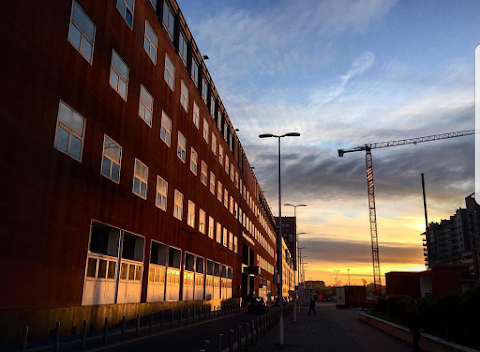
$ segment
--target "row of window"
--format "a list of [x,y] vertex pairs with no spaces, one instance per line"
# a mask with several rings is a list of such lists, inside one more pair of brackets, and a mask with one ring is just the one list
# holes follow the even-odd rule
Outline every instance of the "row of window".
[[[95,26],[74,0],[72,7],[71,20],[68,39],[76,49],[91,63],[93,59],[93,50],[95,35]],[[229,159],[228,155],[224,154],[222,145],[218,145],[219,163],[225,166],[225,170],[235,184],[240,190],[250,207],[255,213],[271,239],[275,238],[269,229],[266,221],[246,189]],[[110,77],[110,84],[123,99],[127,100],[129,68],[114,49],[112,51],[112,59]],[[77,131],[59,128],[60,132],[58,136],[60,149],[78,160],[81,160],[81,142],[83,135],[83,129],[81,135]],[[111,139],[107,137],[105,143],[111,145],[112,152],[107,152],[102,161],[102,173],[116,182],[119,181],[121,150]],[[139,116],[150,126],[152,125],[153,107],[153,97],[142,84],[140,88]],[[155,64],[157,60],[158,39],[149,23],[145,20],[144,49]],[[134,168],[138,171],[138,177],[134,177],[133,191],[141,197],[146,198],[146,175],[148,168],[137,160]],[[117,8],[130,26],[132,26],[134,1],[117,0]],[[170,147],[171,140],[172,122],[163,111],[162,118],[161,138]],[[164,79],[173,91],[174,88],[175,67],[166,53]],[[177,155],[185,164],[186,160],[186,139],[179,130],[178,135]],[[189,95],[188,90],[182,79],[180,103],[188,113]],[[190,168],[194,174],[197,174],[198,162],[198,153],[191,147],[191,155]],[[173,22],[168,22],[171,17],[168,6],[164,2],[164,29],[170,29]],[[193,123],[199,128],[200,117],[198,105],[193,101]],[[203,131],[203,137],[208,142],[209,137],[209,125],[204,118]],[[201,181],[206,185],[206,165],[202,160],[202,170]],[[215,155],[217,151],[216,136],[212,132],[212,150]],[[215,100],[212,100],[211,107],[212,116],[214,116],[215,106]],[[181,48],[186,48],[185,43],[181,35]],[[185,63],[187,55],[180,55]],[[196,70],[192,68],[192,73],[198,72],[198,65]],[[262,242],[266,242],[261,234]],[[187,50],[181,50],[182,54]],[[167,20],[169,25],[165,26]]]

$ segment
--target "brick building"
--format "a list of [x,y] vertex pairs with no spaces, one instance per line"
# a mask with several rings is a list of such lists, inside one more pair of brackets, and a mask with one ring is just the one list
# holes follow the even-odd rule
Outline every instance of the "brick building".
[[0,201],[3,230],[0,260],[4,270],[0,298],[0,338],[3,345],[26,325],[30,325],[32,337],[45,337],[57,320],[69,331],[77,330],[83,319],[100,323],[107,312],[113,324],[123,315],[131,317],[170,307],[220,302],[229,299],[238,300],[262,291],[265,295],[276,291],[273,282],[276,248],[275,221],[250,166],[238,137],[182,14],[174,0],[26,1],[6,3],[2,10],[2,75],[4,84],[0,117],[3,192]]

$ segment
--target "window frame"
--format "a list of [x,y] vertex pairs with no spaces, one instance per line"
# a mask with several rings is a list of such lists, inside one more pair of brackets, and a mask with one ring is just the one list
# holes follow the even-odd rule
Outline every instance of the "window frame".
[[[96,26],[80,5],[76,1],[72,1],[72,4],[70,17],[69,28],[67,36],[67,40],[81,55],[91,65],[93,65],[94,48],[95,44],[96,30]],[[75,23],[73,17],[73,11],[76,3],[77,6],[86,18],[91,23],[94,28],[93,38],[93,42],[90,42],[89,38],[85,33],[80,27],[80,25]],[[75,26],[75,27],[80,33],[80,46],[78,49],[75,45],[70,39],[71,25]],[[91,57],[92,58],[88,59],[83,55],[82,50],[83,45],[82,44],[84,39],[90,43],[92,47]]]
[[[174,38],[175,18],[175,17],[173,13],[168,5],[165,0],[163,2],[162,25],[171,41],[173,42]],[[167,17],[168,23],[165,22],[166,10],[165,12],[166,8],[168,10]],[[172,24],[172,28],[170,28],[170,24]],[[169,22],[172,21],[172,23]],[[170,30],[172,29],[173,31]]]
[[[204,160],[202,160],[201,163],[201,175],[200,177],[201,183],[207,186],[208,182],[208,166]],[[205,168],[204,170],[204,166],[205,164]],[[205,173],[203,172],[205,169]]]
[[[172,121],[169,117],[165,112],[163,109],[162,112],[161,124],[160,133],[160,138],[169,148],[171,147],[172,131],[173,127],[172,126]],[[170,121],[170,130],[168,130],[164,124],[164,116],[166,120]],[[162,129],[165,130],[165,139],[163,138],[162,137]],[[168,138],[168,144],[167,142],[166,138],[167,140]],[[169,136],[169,138],[166,137]]]
[[[129,74],[130,69],[129,67],[121,57],[116,50],[112,48],[111,63],[110,67],[109,84],[112,89],[119,95],[120,95],[125,102],[127,102],[128,96]],[[113,57],[114,53],[118,58],[125,66],[127,69],[127,75],[126,79],[120,75],[120,72],[116,69],[114,68],[113,61]],[[120,93],[119,88],[119,83],[121,79],[124,83],[126,87],[125,97]],[[113,87],[111,80],[112,78],[112,72],[113,70],[118,77],[117,86],[117,88]],[[120,0],[118,1],[122,1],[124,0]]]
[[199,108],[194,99],[193,101],[192,116],[193,122],[197,129],[199,129],[200,121],[200,113]]
[[[145,19],[144,42],[143,46],[144,50],[156,66],[157,61],[158,49],[158,37],[151,26],[150,25],[147,19]],[[155,37],[156,44],[152,43],[152,39],[148,37],[147,32],[147,26],[148,26]],[[149,45],[149,50],[151,51],[153,47],[154,54],[154,57],[152,57],[151,52],[147,52],[145,46],[146,42],[145,41],[148,41]]]
[[207,144],[208,146],[209,140],[209,125],[205,117],[203,120],[203,137],[205,141]]
[[[189,200],[188,199],[187,206],[187,225],[193,228],[195,228],[195,204],[193,201]],[[193,209],[193,214],[192,212]]]
[[199,232],[203,234],[206,234],[206,224],[207,226],[206,219],[206,213],[203,209],[199,208]]
[[[82,162],[84,142],[86,126],[86,118],[62,100],[60,99],[58,108],[57,113],[57,120],[55,125],[54,148],[66,155],[81,163]],[[83,120],[83,126],[82,130],[83,134],[81,137],[70,127],[60,121],[59,120],[59,116],[61,103],[64,105],[74,113],[81,117]],[[63,150],[56,146],[58,131],[59,126],[68,133],[67,152]],[[70,149],[71,141],[71,136],[72,134],[81,141],[80,159],[78,159],[69,153]]]
[[[165,59],[164,78],[165,81],[171,90],[174,91],[175,83],[175,66],[171,60],[168,54],[169,53],[165,53]],[[173,73],[171,72],[169,67],[168,66],[167,62],[169,62],[173,68]],[[168,72],[168,77],[169,79],[167,80],[166,76]]]
[[199,70],[199,66],[197,63],[197,62],[193,56],[192,57],[192,63],[190,75],[192,80],[197,88],[198,88]]
[[181,88],[180,103],[181,105],[188,114],[189,100],[189,91],[182,78],[181,80]]
[[[143,84],[140,85],[139,106],[139,113],[138,111],[139,116],[150,128],[152,127],[154,102],[154,98],[153,97],[148,91]],[[141,116],[141,112],[142,104],[145,108],[145,113],[146,111],[150,112],[151,118],[150,117],[150,122],[146,120],[145,116],[143,117]],[[145,92],[151,99],[152,105],[151,107],[147,106],[146,102],[142,98],[142,93]]]
[[[123,150],[122,146],[106,134],[104,134],[104,138],[102,150],[102,158],[100,172],[101,175],[115,183],[120,184],[121,170],[121,164],[123,154]],[[119,163],[118,163],[114,160],[106,155],[105,154],[105,144],[106,138],[108,138],[120,148],[120,159]],[[105,158],[109,159],[111,163],[110,170],[110,176],[105,175],[102,171],[103,171],[104,158]],[[117,164],[119,168],[118,174],[119,173],[118,181],[114,179],[111,177],[112,169],[112,165],[113,163]]]
[[215,175],[211,170],[210,173],[210,191],[214,196],[216,193],[216,179]]
[[[181,192],[176,189],[175,188],[174,197],[174,205],[173,214],[174,218],[179,219],[177,220],[183,221],[183,206],[184,196]],[[177,201],[177,196],[181,197],[181,207],[180,207],[178,202]]]
[[212,239],[212,241],[215,237],[215,222],[213,217],[209,216],[208,229],[208,237]]
[[223,186],[221,182],[219,181],[217,181],[217,198],[222,204],[223,202]]
[[[130,29],[133,30],[134,17],[135,1],[136,0],[132,0],[133,6],[133,8],[131,9],[126,5],[128,5],[126,1],[127,0],[117,0],[117,2],[116,6],[117,10],[121,15],[124,20],[127,24]],[[125,7],[125,11],[128,9],[132,10],[131,11],[132,19],[132,23],[130,24],[127,22],[126,15],[121,13],[119,8],[118,7],[118,2],[121,1],[124,3]]]
[[214,155],[217,155],[217,139],[215,134],[212,130],[212,137],[211,146],[212,146],[211,148]]
[[[164,211],[167,211],[168,205],[168,182],[160,176],[158,174],[157,177],[156,193],[155,202],[155,206]],[[166,186],[165,193],[162,193],[162,188],[159,187],[159,181],[162,181]],[[165,207],[162,207],[162,200],[165,199]],[[160,202],[159,199],[159,195],[160,197]]]
[[[190,165],[190,169],[195,176],[199,175],[198,174],[198,154],[192,146],[191,148]],[[194,157],[195,155],[195,159]]]
[[[133,182],[132,187],[132,193],[133,193],[141,198],[145,200],[147,200],[148,188],[148,166],[145,165],[140,159],[136,158],[135,157],[134,166]],[[144,166],[146,170],[145,185],[145,196],[143,196],[139,193],[135,193],[135,181],[136,177],[141,183],[143,181],[136,175],[137,171],[136,168],[137,162]],[[141,192],[141,188],[140,186],[140,190]]]
[[[179,131],[178,130],[177,137],[177,157],[184,163],[186,163],[186,155],[187,141],[184,135]],[[185,142],[185,146],[184,144],[183,148],[180,142],[182,138]],[[183,159],[182,157],[183,155]]]
[[[178,53],[180,58],[186,68],[187,65],[188,55],[188,43],[185,38],[185,36],[181,30],[180,29],[179,34]],[[182,47],[182,43],[183,41],[183,45]]]

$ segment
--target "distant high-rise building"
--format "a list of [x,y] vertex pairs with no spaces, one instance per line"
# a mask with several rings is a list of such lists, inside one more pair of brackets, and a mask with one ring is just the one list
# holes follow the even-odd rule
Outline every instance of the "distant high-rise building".
[[[297,254],[296,252],[297,244],[295,236],[296,232],[296,217],[282,217],[282,236],[287,246],[292,258],[294,270],[296,270]],[[278,230],[279,218],[275,216],[276,227],[277,232]]]
[[480,215],[480,207],[475,200],[474,193],[465,198],[466,204],[466,208],[468,220],[468,227],[470,238],[471,249],[472,253],[472,257],[474,272],[477,276],[480,274]]

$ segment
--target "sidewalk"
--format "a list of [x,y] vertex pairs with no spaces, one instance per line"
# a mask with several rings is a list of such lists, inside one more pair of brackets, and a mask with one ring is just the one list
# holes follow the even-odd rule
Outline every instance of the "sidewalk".
[[297,322],[293,324],[293,312],[284,318],[284,349],[279,346],[279,325],[275,325],[270,331],[253,346],[248,350],[267,352],[274,351],[307,352],[313,351],[330,352],[358,351],[363,352],[412,352],[413,347],[404,342],[382,332],[358,320],[358,309],[341,310],[330,304],[317,304],[316,310],[317,316],[307,316],[308,307],[303,307],[300,314],[297,313]]

